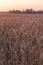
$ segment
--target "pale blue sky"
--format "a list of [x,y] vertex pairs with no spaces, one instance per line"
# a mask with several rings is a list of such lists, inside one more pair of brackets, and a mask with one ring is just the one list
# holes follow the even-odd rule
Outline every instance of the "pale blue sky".
[[43,9],[43,0],[0,0],[0,11],[7,11],[11,9],[22,9],[20,10],[24,9],[29,8],[27,9],[32,8],[36,10]]

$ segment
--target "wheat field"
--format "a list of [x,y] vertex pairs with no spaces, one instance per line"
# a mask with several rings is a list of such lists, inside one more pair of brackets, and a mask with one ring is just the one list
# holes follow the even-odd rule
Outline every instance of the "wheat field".
[[18,14],[4,13],[0,13],[0,65],[43,65],[43,14]]

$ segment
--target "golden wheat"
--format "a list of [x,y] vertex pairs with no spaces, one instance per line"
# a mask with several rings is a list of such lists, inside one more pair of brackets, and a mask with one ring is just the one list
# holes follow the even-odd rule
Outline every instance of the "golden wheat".
[[0,65],[43,65],[43,15],[41,14],[7,14],[3,13],[5,14],[0,14]]

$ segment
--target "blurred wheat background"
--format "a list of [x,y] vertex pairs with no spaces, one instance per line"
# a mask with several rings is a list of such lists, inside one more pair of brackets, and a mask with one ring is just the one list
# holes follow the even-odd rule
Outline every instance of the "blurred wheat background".
[[43,65],[43,14],[18,14],[20,15],[16,14],[0,14],[0,65]]

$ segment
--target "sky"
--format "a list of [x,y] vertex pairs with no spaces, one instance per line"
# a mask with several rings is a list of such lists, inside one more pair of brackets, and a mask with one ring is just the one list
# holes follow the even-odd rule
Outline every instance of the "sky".
[[18,9],[18,10],[29,9],[34,8],[32,9],[38,10],[43,9],[43,0],[0,0],[0,11],[7,11],[15,9],[15,10]]

